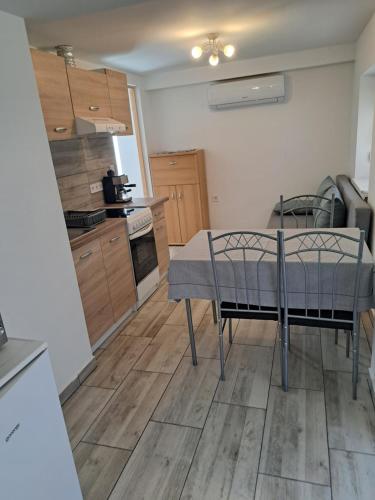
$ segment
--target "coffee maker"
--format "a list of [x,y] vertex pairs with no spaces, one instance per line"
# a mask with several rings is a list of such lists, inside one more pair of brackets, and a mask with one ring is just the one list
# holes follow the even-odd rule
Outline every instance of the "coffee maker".
[[126,203],[131,201],[132,197],[127,193],[131,192],[131,188],[136,186],[136,184],[129,184],[127,175],[116,175],[113,169],[109,169],[107,172],[107,176],[104,176],[102,181],[104,198],[107,204],[120,203]]

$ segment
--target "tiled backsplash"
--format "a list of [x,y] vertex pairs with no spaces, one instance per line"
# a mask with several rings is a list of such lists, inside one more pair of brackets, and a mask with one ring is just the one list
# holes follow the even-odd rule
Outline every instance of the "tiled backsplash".
[[61,201],[64,210],[88,210],[93,209],[103,204],[103,192],[99,192],[94,194],[90,194],[90,184],[101,181],[110,166],[116,164],[115,156],[112,137],[105,135],[100,136],[84,137],[60,141],[51,141],[50,146],[53,162],[58,183]]

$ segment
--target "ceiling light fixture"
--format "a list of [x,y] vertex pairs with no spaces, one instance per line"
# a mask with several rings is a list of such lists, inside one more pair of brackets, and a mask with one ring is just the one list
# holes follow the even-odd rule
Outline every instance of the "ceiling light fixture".
[[196,46],[192,48],[191,54],[194,59],[199,59],[204,52],[210,54],[209,59],[209,63],[213,66],[217,66],[220,60],[219,55],[221,52],[228,58],[232,58],[235,52],[235,48],[232,44],[223,45],[221,41],[217,39],[219,38],[217,33],[211,33],[207,35],[208,39],[208,42],[206,42],[200,46]]

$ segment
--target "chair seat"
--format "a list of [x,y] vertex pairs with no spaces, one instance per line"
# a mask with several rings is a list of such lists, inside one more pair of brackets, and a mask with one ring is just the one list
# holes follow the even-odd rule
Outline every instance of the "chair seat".
[[[313,326],[325,328],[353,330],[353,313],[349,311],[335,310],[332,318],[332,310],[321,310],[319,315],[319,310],[307,310],[307,316],[305,309],[289,309],[289,325]],[[253,319],[261,319],[278,321],[278,312],[276,307],[260,307],[255,305],[239,304],[228,302],[222,302],[220,306],[222,318]],[[282,308],[280,316],[284,316]]]
[[319,315],[319,310],[307,310],[307,316],[305,309],[289,309],[288,320],[290,325],[314,326],[318,327],[340,329],[353,330],[353,312],[349,311],[335,310],[332,317],[332,310],[321,310]]
[[278,311],[276,307],[260,307],[255,305],[239,304],[234,303],[230,302],[222,302],[220,305],[221,314],[222,318],[252,319],[260,319],[278,321]]

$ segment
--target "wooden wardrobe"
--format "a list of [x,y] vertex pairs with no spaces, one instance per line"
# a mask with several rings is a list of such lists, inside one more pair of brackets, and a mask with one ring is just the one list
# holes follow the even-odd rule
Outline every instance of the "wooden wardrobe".
[[182,245],[186,243],[200,230],[209,228],[209,221],[206,177],[204,159],[204,150],[196,150],[168,153],[154,154],[150,155],[150,163],[154,194],[158,196],[166,196],[170,199],[165,205],[165,212],[169,245]]

